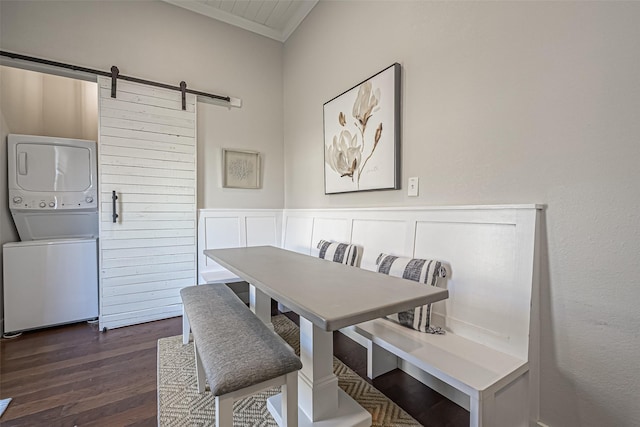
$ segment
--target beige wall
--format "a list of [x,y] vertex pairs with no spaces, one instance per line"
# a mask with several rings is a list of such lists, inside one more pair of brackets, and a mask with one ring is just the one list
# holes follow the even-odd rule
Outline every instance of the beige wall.
[[[198,103],[198,205],[202,208],[279,208],[284,204],[283,171],[282,44],[159,1],[121,2],[97,1],[0,1],[0,47],[5,50],[106,71],[116,64],[122,74],[177,85],[184,79],[190,89],[242,98],[243,108],[229,108]],[[261,152],[263,156],[263,184],[260,190],[240,190],[222,189],[220,181],[220,152],[223,147],[246,149]]]
[[96,142],[98,133],[97,122],[97,85],[94,83],[10,67],[0,66],[0,106],[5,115],[5,119],[12,133],[34,135],[38,135],[92,140]]
[[[638,425],[640,419],[638,359],[640,320],[638,313],[640,265],[639,191],[640,173],[640,90],[639,79],[640,2],[485,2],[345,1],[319,3],[285,45],[284,59],[285,151],[285,201],[288,208],[474,204],[542,203],[548,205],[542,225],[542,331],[541,420],[554,427]],[[322,103],[395,62],[403,64],[402,190],[324,196]],[[406,180],[412,176],[420,177],[420,197],[406,197]]]

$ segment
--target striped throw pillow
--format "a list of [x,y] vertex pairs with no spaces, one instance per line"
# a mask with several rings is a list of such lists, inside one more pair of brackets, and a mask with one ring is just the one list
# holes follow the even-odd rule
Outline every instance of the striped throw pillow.
[[[376,261],[378,267],[377,271],[384,274],[411,280],[431,286],[435,286],[442,266],[440,262],[432,260],[400,257],[381,253]],[[431,333],[444,333],[440,328],[435,328],[430,326],[431,316],[431,304],[427,304],[412,309],[387,316],[387,319],[394,321],[402,325],[422,332]]]
[[317,246],[319,250],[319,258],[320,258],[347,265],[359,267],[362,254],[362,249],[356,245],[352,244],[325,241],[321,239]]

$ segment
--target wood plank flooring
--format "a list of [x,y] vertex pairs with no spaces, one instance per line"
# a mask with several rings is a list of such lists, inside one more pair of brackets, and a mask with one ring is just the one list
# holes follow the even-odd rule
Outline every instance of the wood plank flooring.
[[[143,324],[111,330],[105,333],[98,332],[97,325],[82,323],[25,333],[19,338],[0,341],[0,398],[12,397],[13,400],[0,420],[1,427],[22,426],[72,427],[77,426],[157,426],[157,360],[156,345],[159,338],[181,334],[181,317]],[[469,413],[423,385],[401,371],[396,370],[374,380],[373,384],[423,424],[432,427],[448,427],[469,426]],[[362,376],[366,377],[366,350],[337,332],[334,337],[334,350],[339,358]]]
[[105,333],[98,332],[98,326],[82,323],[25,333],[21,337],[10,340],[3,340],[0,344],[0,395],[3,399],[12,396],[13,400],[0,420],[1,426],[157,426],[157,360],[156,345],[159,338],[181,334],[181,317],[166,320],[111,330]]
[[366,349],[338,332],[334,334],[334,355],[358,374],[397,404],[424,426],[429,427],[469,427],[469,412],[426,386],[417,380],[400,370],[396,369],[388,373],[376,378],[372,381],[367,378],[367,368],[366,364],[367,358]]

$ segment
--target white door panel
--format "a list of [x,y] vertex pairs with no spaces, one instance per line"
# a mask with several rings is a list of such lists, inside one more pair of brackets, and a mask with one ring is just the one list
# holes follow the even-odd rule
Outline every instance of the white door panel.
[[[181,110],[181,96],[179,92],[134,83],[118,81],[117,98],[110,97],[110,79],[100,77],[99,82],[99,162],[101,199],[100,234],[100,328],[115,328],[179,315],[181,311],[179,291],[182,287],[197,284],[196,227],[196,104],[194,95],[187,95],[187,111]],[[114,190],[117,196],[115,211],[118,216],[114,223],[112,196]]]

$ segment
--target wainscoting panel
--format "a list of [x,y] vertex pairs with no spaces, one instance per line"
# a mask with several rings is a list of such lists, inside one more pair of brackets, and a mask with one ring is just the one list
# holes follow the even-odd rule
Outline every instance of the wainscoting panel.
[[247,210],[211,209],[200,209],[198,215],[198,283],[227,282],[239,281],[240,279],[204,255],[203,251],[207,249],[214,249],[266,245],[280,246],[282,231],[282,211],[262,209]]
[[350,234],[351,223],[349,219],[345,218],[339,218],[341,219],[320,217],[314,219],[311,246],[311,255],[317,256],[319,252],[317,245],[320,240],[334,241],[341,242],[346,242],[350,241]]
[[528,359],[530,314],[531,310],[534,248],[536,213],[539,207],[535,205],[428,207],[420,208],[308,209],[284,210],[283,222],[285,226],[284,247],[317,257],[316,243],[320,239],[343,241],[360,245],[364,248],[361,268],[376,270],[375,261],[380,252],[401,256],[436,259],[442,261],[448,270],[447,278],[439,282],[451,292],[448,300],[434,305],[433,322],[460,335],[524,359]]
[[521,358],[527,359],[531,303],[532,266],[537,205],[508,205],[504,206],[474,206],[407,208],[245,210],[201,210],[199,214],[199,264],[200,282],[237,279],[230,273],[201,254],[204,249],[228,247],[239,247],[270,244],[317,257],[317,242],[321,239],[356,243],[364,248],[361,268],[376,270],[375,260],[381,252],[402,256],[436,259],[443,262],[448,272],[447,277],[439,284],[449,290],[450,298],[434,305],[433,322],[463,336]]
[[[449,270],[446,285],[450,293],[450,298],[433,306],[433,315],[437,323],[446,324],[447,328],[458,335],[477,341],[510,354],[519,353],[516,349],[511,348],[512,329],[518,325],[529,326],[529,309],[518,302],[522,297],[514,283],[515,271],[515,225],[499,224],[456,222],[431,222],[421,221],[416,224],[415,256],[420,257],[437,259],[444,262]],[[526,290],[529,294],[524,296],[525,305],[530,303],[531,285]]]
[[284,231],[282,247],[289,250],[309,255],[313,246],[312,242],[313,224],[313,217],[292,216],[283,217]]
[[[235,216],[229,216],[225,217],[208,217],[201,222],[204,228],[203,232],[205,237],[204,246],[207,249],[213,249],[231,247],[239,247],[241,239],[240,236],[240,227],[239,218]],[[206,267],[211,268],[219,267],[217,263],[206,257],[202,257],[202,261]]]
[[262,246],[264,245],[279,246],[281,238],[277,234],[279,230],[277,223],[277,218],[272,215],[271,216],[257,217],[246,217],[246,226],[247,246]]
[[352,242],[359,245],[363,248],[363,254],[361,263],[361,267],[372,271],[376,271],[377,267],[375,263],[380,253],[397,254],[402,254],[406,245],[406,221],[392,220],[356,219],[353,223],[353,227]]

